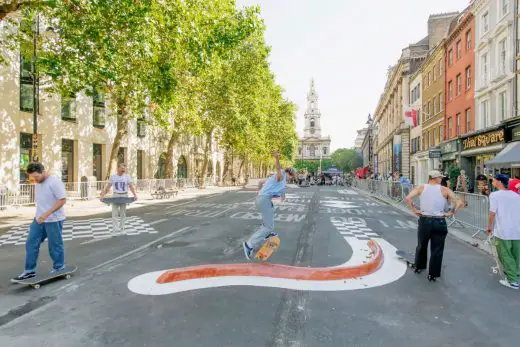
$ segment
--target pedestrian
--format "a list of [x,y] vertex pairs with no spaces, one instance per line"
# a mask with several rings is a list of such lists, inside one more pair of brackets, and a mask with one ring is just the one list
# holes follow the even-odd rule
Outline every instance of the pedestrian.
[[36,162],[28,165],[26,172],[36,183],[34,187],[35,192],[36,214],[29,228],[26,243],[25,270],[13,280],[22,280],[31,278],[36,276],[36,270],[40,247],[47,238],[49,254],[53,262],[53,268],[51,273],[59,272],[65,268],[65,259],[62,233],[65,217],[64,206],[66,202],[66,191],[63,183],[59,178],[49,175],[42,164]]
[[260,190],[256,199],[256,205],[262,217],[262,224],[257,231],[253,233],[247,241],[243,242],[243,247],[246,259],[250,259],[254,253],[259,249],[268,238],[273,237],[278,235],[274,231],[274,222],[275,212],[273,202],[274,197],[283,199],[285,192],[287,179],[294,178],[296,173],[294,169],[289,167],[282,171],[279,160],[280,156],[276,151],[273,155],[275,162],[276,172],[264,182],[261,182],[259,186]]
[[[431,252],[430,257],[428,280],[434,281],[441,276],[441,271],[445,241],[448,231],[445,218],[453,216],[462,207],[462,203],[450,189],[441,185],[443,175],[438,170],[434,170],[429,173],[429,180],[427,184],[421,185],[413,189],[405,199],[406,203],[413,212],[419,217],[418,226],[418,243],[416,248],[415,261],[415,272],[419,273],[426,269],[427,261],[428,244],[430,243]],[[454,204],[454,210],[449,212],[443,211],[448,200]],[[417,196],[420,198],[420,210],[413,205],[413,198]]]
[[487,231],[488,235],[493,234],[498,256],[503,268],[503,271],[507,279],[501,279],[499,284],[515,289],[519,289],[520,263],[520,195],[517,194],[507,189],[509,180],[507,175],[501,174],[497,174],[494,178],[492,184],[497,190],[491,193],[489,198],[490,202],[490,210],[488,218],[488,226]]
[[[137,196],[134,184],[132,178],[126,174],[126,164],[120,163],[117,168],[116,175],[111,175],[107,184],[101,194],[100,199],[102,202],[106,194],[107,194],[111,187],[113,187],[113,197],[128,197],[128,190],[130,189],[135,200],[137,200]],[[122,204],[112,203],[112,215],[113,233],[124,233],[126,217],[126,203]]]
[[520,177],[516,175],[514,179],[510,179],[508,183],[508,189],[515,192],[515,193],[520,194]]
[[461,195],[461,199],[465,207],[469,206],[468,205],[465,194],[467,194],[469,190],[468,185],[469,187],[469,180],[465,173],[465,170],[460,170],[460,174],[457,178],[456,189],[454,189],[458,192],[463,193],[465,193]]

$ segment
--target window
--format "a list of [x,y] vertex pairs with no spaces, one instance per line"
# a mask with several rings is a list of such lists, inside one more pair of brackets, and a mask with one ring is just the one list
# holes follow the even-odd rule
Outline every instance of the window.
[[327,147],[323,147],[323,155],[327,155],[328,151],[328,148]]
[[432,72],[430,72],[432,71],[428,72],[428,86],[431,86],[432,82]]
[[466,115],[466,132],[472,131],[471,130],[471,109],[466,109],[465,113]]
[[33,83],[32,64],[31,60],[24,58],[21,54],[20,59],[20,110],[27,112],[32,112],[34,107],[33,90]]
[[439,133],[439,144],[443,139],[443,126],[439,126],[438,135]]
[[506,91],[502,91],[504,92],[500,92],[498,98],[499,112],[499,121],[502,121],[507,118],[507,96]]
[[442,112],[444,109],[444,104],[443,93],[439,93],[439,112]]
[[20,133],[20,149],[19,168],[20,172],[19,177],[21,184],[28,183],[28,176],[26,172],[27,167],[32,160],[32,134],[24,133]]
[[507,55],[506,48],[507,50],[506,43],[506,39],[500,41],[498,46],[499,50],[499,68],[500,74],[505,74],[506,72],[506,53]]
[[62,181],[66,183],[70,182],[74,182],[74,162],[75,158],[74,147],[74,140],[66,139],[62,139]]
[[501,16],[505,16],[509,11],[509,0],[500,0],[501,9],[500,10]]
[[144,151],[142,150],[137,150],[137,179],[143,179],[144,177]]
[[443,59],[439,60],[438,67],[439,65],[439,76],[442,77],[443,75],[443,60],[441,60]]
[[452,81],[449,81],[448,84],[448,100],[452,100],[453,94],[453,85]]
[[448,66],[451,66],[453,63],[453,51],[451,48],[448,53]]
[[430,112],[432,112],[431,101],[429,101],[428,104],[428,113],[427,117],[428,119],[432,117],[432,113]]
[[104,94],[94,89],[93,100],[93,126],[99,128],[104,128],[105,124],[105,101]]
[[448,133],[447,135],[449,139],[450,138],[453,136],[453,121],[452,117],[449,117],[448,120],[448,130],[447,128]]
[[480,108],[481,106],[481,128],[486,128],[490,125],[489,116],[489,101],[486,100],[486,101],[481,102]]
[[97,181],[102,181],[103,179],[103,174],[102,170],[103,166],[102,145],[100,144],[95,144],[94,142],[93,147],[93,176],[95,176]]
[[462,114],[458,113],[456,115],[456,134],[457,136],[460,135],[460,121],[461,115]]
[[456,77],[456,95],[459,96],[461,94],[462,84],[461,74],[458,74]]
[[471,87],[471,66],[467,66],[465,71],[466,77],[466,90],[469,90]]
[[421,123],[421,111],[419,108],[417,111],[417,125],[420,125]]
[[437,143],[437,128],[434,128],[433,131],[433,142],[432,140],[433,144],[431,145],[435,146]]
[[435,97],[433,97],[433,113],[435,116],[438,112],[438,109],[437,98]]
[[461,58],[462,48],[461,40],[458,40],[456,43],[456,49],[457,59],[460,59]]
[[316,120],[312,119],[310,121],[310,127],[314,127],[315,125],[315,121]]
[[417,98],[418,100],[421,96],[421,86],[420,82],[417,86]]
[[144,118],[141,118],[137,120],[137,136],[142,138],[146,136],[146,123]]
[[490,13],[486,12],[482,15],[481,20],[481,36],[485,35],[489,30],[489,14]]
[[482,76],[482,82],[483,84],[487,84],[488,82],[488,59],[488,53],[484,53],[481,57],[481,66],[482,72],[481,70]]
[[117,164],[124,163],[126,164],[126,148],[124,147],[119,147],[118,153],[117,156]]
[[68,97],[62,97],[61,106],[61,116],[62,120],[73,121],[77,120],[76,119],[76,98],[74,94],[72,94]]
[[435,64],[433,67],[433,80],[435,81],[437,78],[437,68]]
[[466,49],[469,50],[472,48],[471,31],[472,30],[468,30],[466,33]]

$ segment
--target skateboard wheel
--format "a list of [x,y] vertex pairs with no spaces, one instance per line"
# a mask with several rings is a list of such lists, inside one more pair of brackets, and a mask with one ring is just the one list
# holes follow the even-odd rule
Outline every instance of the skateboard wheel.
[[65,279],[70,279],[71,277],[71,275],[69,274],[65,276]]
[[39,289],[40,288],[40,284],[36,284],[34,285],[33,286],[34,289]]

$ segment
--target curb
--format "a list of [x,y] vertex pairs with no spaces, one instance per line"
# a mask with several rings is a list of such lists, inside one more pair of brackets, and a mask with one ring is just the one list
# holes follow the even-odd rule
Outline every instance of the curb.
[[[452,227],[448,226],[449,233],[447,234],[452,238],[462,242],[469,245],[473,248],[478,249],[492,256],[491,246],[484,240],[472,237],[466,233],[457,228]],[[393,204],[377,196],[355,187],[351,188],[355,190],[362,194],[396,209],[411,216],[416,217],[411,211],[396,204]]]

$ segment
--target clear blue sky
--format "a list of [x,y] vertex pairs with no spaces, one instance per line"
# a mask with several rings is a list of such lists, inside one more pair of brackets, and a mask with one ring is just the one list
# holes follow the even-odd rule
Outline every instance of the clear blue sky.
[[272,47],[270,62],[279,84],[283,86],[286,96],[298,105],[298,133],[303,131],[303,115],[306,105],[306,97],[311,77],[314,77],[320,98],[319,103],[322,114],[322,133],[332,137],[332,149],[353,146],[356,130],[364,127],[368,114],[373,112],[384,86],[387,67],[396,62],[405,46],[421,39],[427,34],[427,19],[430,14],[457,11],[461,11],[468,6],[470,0],[376,0],[370,1],[348,0],[237,0],[238,5],[259,5],[267,27],[266,36],[267,43]]

